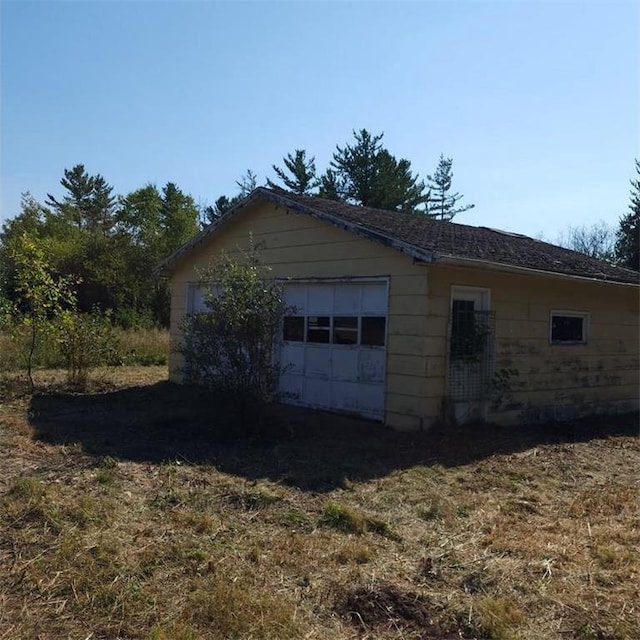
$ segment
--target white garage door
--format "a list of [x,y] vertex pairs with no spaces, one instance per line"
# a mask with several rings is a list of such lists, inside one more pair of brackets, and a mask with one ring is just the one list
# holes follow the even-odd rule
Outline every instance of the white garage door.
[[285,319],[280,362],[285,369],[280,380],[280,389],[284,394],[283,400],[289,403],[332,410],[347,411],[380,420],[384,419],[384,405],[388,284],[384,281],[351,281],[335,283],[320,282],[287,284],[285,288],[285,300],[289,310]]

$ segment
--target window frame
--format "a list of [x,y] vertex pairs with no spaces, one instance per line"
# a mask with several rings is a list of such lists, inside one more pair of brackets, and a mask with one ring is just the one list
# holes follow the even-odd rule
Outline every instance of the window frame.
[[[331,345],[350,347],[360,346],[361,334],[361,316],[353,315],[345,315],[335,316],[331,315]],[[336,330],[341,331],[346,331],[350,333],[355,333],[355,343],[344,343],[335,341],[336,335]],[[344,320],[345,319],[354,319],[356,327],[336,326],[336,319]]]
[[[221,287],[212,281],[201,281],[189,281],[186,283],[185,298],[185,315],[194,315],[198,313],[208,312],[209,310],[206,304],[206,296],[215,289],[216,297],[221,293]],[[205,307],[196,309],[198,297],[203,303]]]
[[[307,327],[307,317],[299,315],[286,315],[283,317],[282,336],[282,341],[288,343],[304,343],[306,335]],[[302,320],[302,340],[296,340],[289,338],[285,338],[286,324],[288,319],[298,319],[298,318]]]
[[[548,338],[550,346],[583,346],[589,344],[590,330],[590,313],[586,311],[567,310],[557,309],[552,309],[549,314],[549,331]],[[553,322],[556,317],[578,318],[582,320],[582,340],[553,340]]]

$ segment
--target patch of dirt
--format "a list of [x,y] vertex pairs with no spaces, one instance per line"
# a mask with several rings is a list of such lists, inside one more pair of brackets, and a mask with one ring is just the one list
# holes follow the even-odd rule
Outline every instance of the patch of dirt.
[[379,630],[405,632],[409,631],[419,634],[411,636],[422,640],[435,640],[459,639],[463,637],[443,627],[441,622],[442,610],[438,611],[429,598],[417,592],[403,589],[396,584],[384,583],[374,586],[360,586],[346,592],[336,606],[336,612],[367,633]]

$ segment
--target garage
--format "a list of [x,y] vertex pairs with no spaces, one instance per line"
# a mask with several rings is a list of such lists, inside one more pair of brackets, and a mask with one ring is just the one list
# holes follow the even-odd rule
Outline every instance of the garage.
[[388,280],[384,279],[355,279],[335,281],[320,280],[287,282],[284,286],[284,296],[287,309],[284,321],[280,360],[283,371],[280,380],[280,390],[286,403],[330,410],[351,412],[377,420],[384,420],[385,372],[387,332]]

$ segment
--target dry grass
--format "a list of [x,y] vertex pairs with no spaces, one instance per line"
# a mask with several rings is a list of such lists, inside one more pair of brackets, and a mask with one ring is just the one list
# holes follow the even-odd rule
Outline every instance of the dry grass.
[[[113,355],[111,364],[127,365],[158,366],[167,364],[169,349],[169,331],[162,329],[151,329],[125,330],[115,327],[114,334],[116,351]],[[25,369],[28,350],[28,340],[26,336],[22,338],[0,333],[0,372],[18,372]],[[65,360],[56,341],[42,339],[38,344],[34,357],[34,368],[40,368],[65,367]]]
[[115,335],[118,346],[118,354],[122,362],[127,365],[140,365],[144,366],[155,365],[163,365],[167,363],[167,355],[169,351],[169,331],[162,329],[149,329],[129,330],[115,329]]
[[421,639],[450,638],[623,640],[635,638],[640,627],[638,492],[639,445],[637,415],[606,422],[519,429],[478,427],[453,433],[397,434],[367,422],[280,407],[272,416],[270,433],[262,439],[240,440],[228,436],[233,423],[219,413],[207,394],[169,385],[164,367],[103,369],[90,394],[66,394],[60,389],[61,374],[39,373],[43,395],[4,395],[0,420],[0,638],[147,638],[155,640],[214,638],[356,638]]

